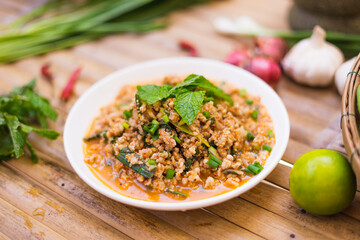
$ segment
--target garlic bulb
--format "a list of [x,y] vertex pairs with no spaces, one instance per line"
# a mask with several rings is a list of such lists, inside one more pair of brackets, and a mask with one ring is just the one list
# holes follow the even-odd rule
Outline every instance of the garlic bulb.
[[335,46],[325,41],[326,32],[321,27],[315,26],[311,37],[300,41],[287,53],[282,62],[283,68],[286,74],[293,78],[297,82],[311,86],[325,86],[330,84],[339,65],[344,61],[344,57],[341,51]]
[[335,77],[335,84],[340,95],[342,95],[345,85],[347,79],[347,75],[351,70],[351,68],[355,61],[356,57],[353,58],[347,61],[340,65],[340,67],[336,70]]

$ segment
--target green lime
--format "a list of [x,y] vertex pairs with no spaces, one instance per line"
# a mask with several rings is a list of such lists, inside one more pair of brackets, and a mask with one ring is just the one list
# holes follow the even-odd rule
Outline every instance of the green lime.
[[289,183],[290,185],[290,192],[293,198],[298,205],[307,211],[313,214],[324,215],[329,215],[337,213],[347,208],[355,196],[356,188],[356,179],[350,165],[344,156],[335,151],[323,149],[311,151],[301,156],[294,165],[290,173]]

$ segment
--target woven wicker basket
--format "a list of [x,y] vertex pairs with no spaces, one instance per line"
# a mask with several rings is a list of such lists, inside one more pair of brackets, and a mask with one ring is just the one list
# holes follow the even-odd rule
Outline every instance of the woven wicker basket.
[[360,121],[360,117],[356,102],[356,94],[357,88],[360,83],[360,53],[354,63],[348,75],[342,98],[342,113],[341,122],[343,138],[344,143],[346,151],[348,155],[348,159],[357,177],[358,185],[360,182],[360,137],[358,128]]

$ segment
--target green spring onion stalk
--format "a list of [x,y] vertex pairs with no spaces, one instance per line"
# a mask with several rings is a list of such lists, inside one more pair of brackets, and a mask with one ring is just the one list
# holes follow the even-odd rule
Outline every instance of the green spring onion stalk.
[[[306,31],[284,31],[267,28],[259,24],[251,18],[247,16],[241,16],[234,21],[228,18],[222,17],[215,19],[214,24],[215,29],[219,32],[224,34],[236,36],[238,35],[245,36],[269,36],[278,37],[283,39],[291,46],[297,42],[305,38],[309,38],[312,34],[312,30]],[[335,45],[341,49],[345,56],[351,57],[357,55],[360,51],[360,35],[335,32],[328,31],[326,34],[326,40],[331,43]]]
[[78,44],[97,39],[109,34],[129,32],[140,33],[154,30],[166,27],[167,21],[163,18],[170,12],[188,7],[192,5],[207,2],[206,0],[185,1],[175,0],[170,1],[162,0],[108,0],[104,1],[100,0],[75,1],[55,0],[49,0],[49,1],[11,23],[0,28],[1,33],[0,38],[0,63],[6,63],[16,61],[20,59],[74,46]]

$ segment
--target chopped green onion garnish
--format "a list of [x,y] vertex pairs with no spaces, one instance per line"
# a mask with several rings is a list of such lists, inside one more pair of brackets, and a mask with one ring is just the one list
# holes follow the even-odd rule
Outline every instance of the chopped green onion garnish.
[[148,123],[144,126],[143,125],[143,130],[151,134],[152,135],[154,135],[156,131],[157,131],[159,127],[159,123],[158,121],[154,119],[155,120],[151,120],[153,121]]
[[162,118],[165,124],[169,123],[170,121],[169,117],[166,115],[165,114]]
[[222,162],[222,161],[216,157],[212,154],[209,155],[210,160],[205,163],[210,166],[210,167],[215,169],[216,168],[223,163]]
[[127,129],[131,126],[126,122],[122,122],[122,126],[126,129]]
[[272,150],[272,147],[268,146],[270,145],[264,144],[262,147],[263,149],[269,152],[273,151]]
[[130,110],[124,110],[123,113],[125,119],[128,120],[129,120],[132,115],[132,109]]
[[262,171],[263,170],[263,166],[260,166],[262,165],[258,162],[253,163],[255,164],[249,164],[247,168],[246,167],[245,171],[251,174],[256,175]]
[[270,130],[268,132],[268,137],[271,138],[273,137],[273,132],[274,131]]
[[156,161],[153,159],[148,159],[147,161],[149,165],[156,165]]
[[175,171],[174,169],[169,169],[167,170],[166,179],[172,179],[174,177]]
[[208,119],[211,117],[209,112],[208,111],[204,111],[202,114]]
[[252,100],[245,100],[245,102],[249,105],[251,105],[255,102]]
[[220,165],[218,163],[212,160],[210,160],[205,163],[211,167],[211,168],[215,169]]
[[210,154],[210,159],[216,162],[220,165],[222,164],[222,161],[218,158],[212,154]]
[[247,133],[246,137],[249,141],[253,141],[255,138],[255,136],[251,133]]
[[173,136],[172,136],[175,141],[179,144],[181,144],[182,143],[180,139],[178,138],[179,137],[174,134]]
[[154,141],[158,139],[159,139],[159,133],[157,130],[153,136],[152,134],[152,140]]
[[242,89],[239,91],[239,95],[242,97],[246,97],[247,93],[246,89]]
[[211,146],[212,147],[208,147],[210,148],[208,149],[211,154],[216,155],[217,154],[217,150],[215,148]]
[[258,118],[258,112],[255,110],[254,110],[251,115],[251,117],[255,120],[259,119]]

